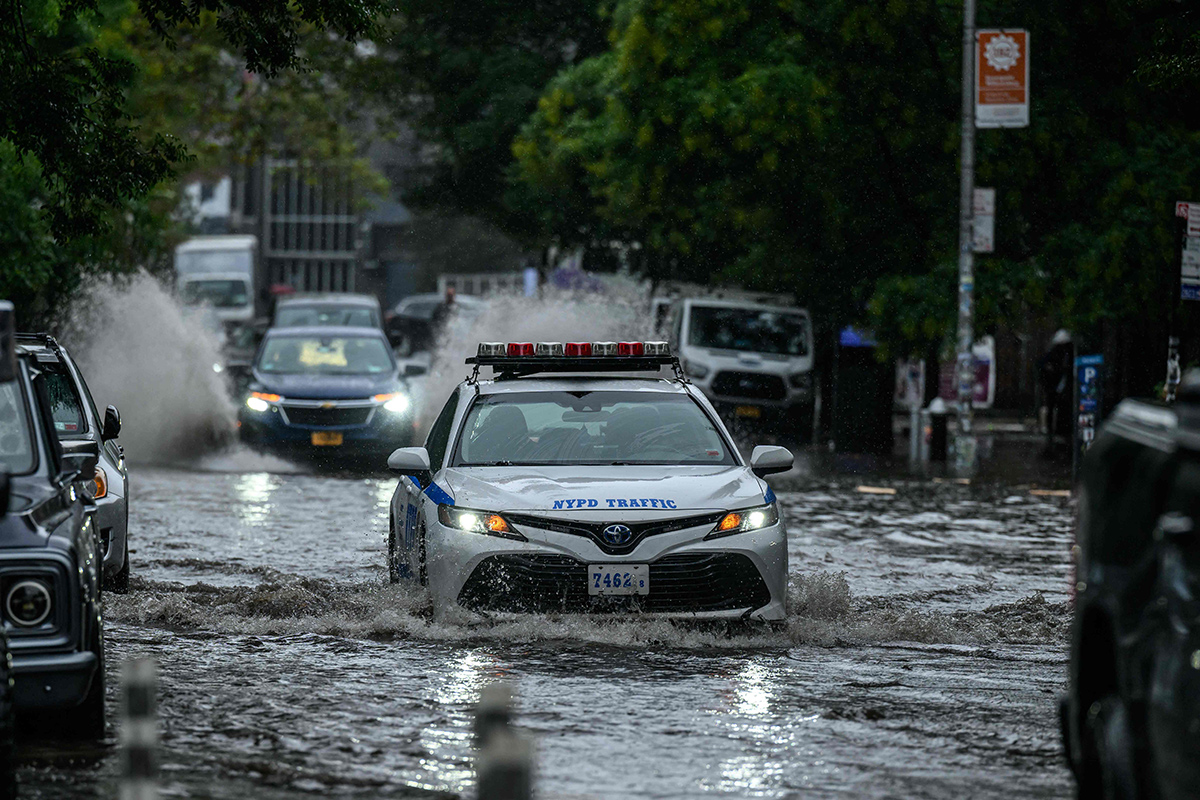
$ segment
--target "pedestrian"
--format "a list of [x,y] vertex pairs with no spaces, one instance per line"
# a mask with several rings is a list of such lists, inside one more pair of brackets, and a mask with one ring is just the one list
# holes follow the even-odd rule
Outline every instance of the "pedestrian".
[[1049,348],[1039,361],[1039,377],[1043,392],[1047,435],[1045,455],[1053,455],[1056,448],[1056,436],[1061,436],[1069,451],[1072,429],[1072,403],[1071,377],[1074,360],[1074,345],[1070,332],[1060,328],[1054,335]]

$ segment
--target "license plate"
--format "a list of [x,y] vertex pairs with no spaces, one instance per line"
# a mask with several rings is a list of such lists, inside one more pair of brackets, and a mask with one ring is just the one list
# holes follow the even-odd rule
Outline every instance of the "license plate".
[[757,419],[761,417],[761,408],[754,406],[738,406],[735,410],[735,416],[749,418]]
[[589,595],[646,595],[649,591],[648,564],[602,564],[600,565],[589,565],[588,586]]
[[311,441],[314,446],[339,446],[343,444],[343,438],[344,434],[342,432],[314,431],[311,435]]

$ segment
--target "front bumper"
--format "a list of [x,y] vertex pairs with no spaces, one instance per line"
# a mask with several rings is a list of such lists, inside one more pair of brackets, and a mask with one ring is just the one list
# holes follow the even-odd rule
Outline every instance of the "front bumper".
[[[583,613],[645,613],[676,619],[745,619],[774,621],[786,619],[787,534],[781,524],[759,530],[703,541],[711,526],[649,536],[625,557],[606,554],[590,539],[572,534],[519,526],[528,543],[451,529],[431,521],[427,536],[427,566],[430,588],[436,608],[443,609],[456,605],[475,610]],[[648,595],[611,597],[589,595],[586,582],[588,564],[649,564],[650,586]]]
[[[298,422],[289,418],[286,409],[291,402],[290,398],[282,404],[274,404],[265,412],[255,412],[244,406],[239,411],[239,434],[242,441],[252,446],[288,455],[324,458],[353,457],[365,454],[386,456],[396,448],[411,444],[415,434],[415,416],[412,408],[401,414],[390,412],[380,406],[357,402],[342,404],[335,401],[327,410],[334,412],[353,410],[365,412],[365,421],[348,424],[321,424],[315,421]],[[314,444],[314,435],[336,434],[340,436],[341,444]],[[310,401],[295,401],[306,403],[305,411],[320,410],[324,404],[317,404]]]
[[89,651],[47,655],[14,655],[12,659],[13,690],[14,706],[19,711],[70,708],[79,705],[87,696],[97,672],[98,657]]
[[100,534],[103,557],[102,565],[105,576],[113,576],[125,566],[125,549],[127,533],[127,513],[126,498],[115,495],[110,491],[108,495],[95,502],[97,507],[94,523]]

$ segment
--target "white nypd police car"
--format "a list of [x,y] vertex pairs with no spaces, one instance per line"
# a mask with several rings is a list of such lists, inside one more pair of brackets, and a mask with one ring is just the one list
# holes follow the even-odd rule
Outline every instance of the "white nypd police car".
[[[772,490],[761,477],[790,469],[793,455],[781,447],[757,447],[746,465],[707,399],[686,380],[664,342],[590,343],[481,343],[473,375],[456,388],[430,430],[425,446],[400,448],[390,455],[389,468],[403,476],[392,499],[388,554],[390,580],[410,579],[428,585],[437,611],[455,605],[482,611],[614,613],[632,611],[681,617],[780,620],[785,616],[787,561],[786,535]],[[494,380],[480,380],[480,367],[491,367]],[[659,377],[663,366],[675,367],[674,377]]]

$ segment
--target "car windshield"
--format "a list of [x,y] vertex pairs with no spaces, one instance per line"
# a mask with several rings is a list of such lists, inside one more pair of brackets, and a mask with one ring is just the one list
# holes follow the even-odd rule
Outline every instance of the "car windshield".
[[809,353],[809,332],[806,315],[800,313],[782,312],[763,309],[709,306],[693,306],[690,315],[688,344],[700,347],[792,356],[803,356]]
[[240,280],[197,280],[186,283],[182,290],[183,301],[190,305],[205,303],[216,308],[227,308],[244,306],[248,304],[248,295],[246,283]]
[[261,371],[274,374],[379,374],[391,372],[396,368],[384,339],[364,336],[336,337],[295,336],[272,336],[264,344],[257,365]]
[[17,381],[10,381],[0,385],[0,469],[10,474],[21,474],[32,471],[35,462],[28,417]]
[[689,395],[660,392],[595,391],[591,392],[544,392],[491,394],[478,397],[466,416],[454,462],[456,466],[631,465],[735,465],[735,459],[712,421]]
[[69,436],[87,431],[87,426],[80,399],[70,376],[62,372],[46,372],[44,377],[56,431],[60,434]]
[[370,307],[335,304],[287,305],[278,309],[274,323],[274,327],[303,327],[318,326],[363,327],[380,327],[380,322],[374,310]]

